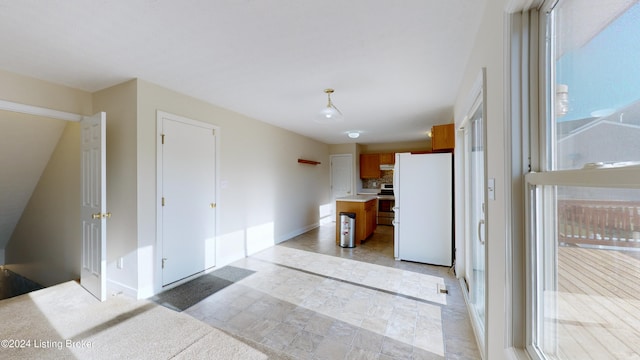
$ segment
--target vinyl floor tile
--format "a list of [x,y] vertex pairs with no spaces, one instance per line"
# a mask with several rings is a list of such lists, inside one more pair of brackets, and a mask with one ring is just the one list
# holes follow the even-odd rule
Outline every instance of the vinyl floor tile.
[[[335,225],[325,225],[254,255],[230,264],[234,267],[252,271],[251,275],[240,279],[232,279],[234,283],[187,309],[186,313],[230,333],[237,338],[251,340],[296,359],[480,359],[464,301],[457,280],[448,268],[393,260],[393,233],[391,227],[379,226],[372,237],[356,248],[345,249],[335,245]],[[439,294],[438,286],[446,287],[450,294]]]

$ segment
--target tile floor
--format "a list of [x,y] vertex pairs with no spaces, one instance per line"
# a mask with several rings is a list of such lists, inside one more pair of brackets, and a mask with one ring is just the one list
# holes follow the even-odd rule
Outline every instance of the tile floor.
[[[240,339],[259,343],[292,358],[313,359],[480,359],[459,284],[449,268],[395,261],[393,257],[393,227],[379,226],[373,236],[360,246],[353,249],[344,249],[335,245],[335,225],[330,223],[276,246],[230,265],[251,270],[255,273],[219,291],[187,309],[185,313],[226,331]],[[444,286],[449,294],[439,292]]]

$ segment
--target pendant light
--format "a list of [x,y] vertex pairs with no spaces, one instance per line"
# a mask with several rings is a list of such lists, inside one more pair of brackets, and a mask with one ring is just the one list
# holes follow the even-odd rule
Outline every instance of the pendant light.
[[343,117],[342,113],[338,109],[331,101],[331,95],[334,91],[334,89],[328,88],[323,91],[327,94],[328,100],[326,107],[323,108],[318,115],[318,122],[325,123],[330,123],[342,121]]

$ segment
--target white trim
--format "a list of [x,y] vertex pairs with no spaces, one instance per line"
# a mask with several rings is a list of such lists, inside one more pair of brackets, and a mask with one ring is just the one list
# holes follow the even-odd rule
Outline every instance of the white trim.
[[521,112],[521,88],[521,68],[523,67],[521,50],[523,41],[522,36],[522,17],[518,14],[505,14],[505,33],[504,40],[505,44],[504,61],[506,68],[504,79],[505,99],[504,114],[504,153],[509,155],[504,157],[505,178],[504,204],[505,214],[512,214],[505,219],[505,307],[505,346],[514,346],[514,331],[522,331],[514,326],[514,291],[517,286],[514,280],[521,273],[520,269],[513,266],[514,251],[517,246],[514,242],[514,229],[519,225],[514,219],[514,211],[520,211],[515,205],[519,199],[518,194],[512,194],[514,181],[518,192],[521,175],[519,164],[521,148],[515,133],[520,134],[520,121],[513,121],[520,118]]
[[107,278],[107,293],[113,296],[120,294],[124,294],[126,296],[134,299],[138,299],[138,293],[137,289],[131,287],[116,281]]
[[640,184],[638,180],[640,177],[640,165],[626,167],[599,169],[562,170],[547,172],[533,172],[526,175],[525,178],[527,183],[533,185],[547,185],[570,186],[594,187],[617,188],[640,189]]
[[[465,104],[464,111],[464,119],[460,122],[459,131],[463,132],[464,146],[462,153],[463,169],[464,174],[461,178],[464,196],[463,209],[457,208],[455,209],[464,213],[464,229],[462,242],[463,248],[463,259],[457,259],[464,262],[463,266],[458,267],[463,270],[460,275],[467,277],[467,262],[471,252],[469,245],[469,235],[474,233],[469,222],[471,210],[469,206],[471,193],[468,178],[467,168],[469,159],[467,150],[469,145],[468,138],[468,133],[471,129],[469,123],[478,109],[482,108],[482,144],[486,149],[487,143],[487,107],[486,68],[482,67],[469,91]],[[466,286],[462,286],[462,291],[464,295],[474,332],[482,358],[486,358],[488,324],[486,316],[483,326],[480,326],[480,321],[473,307],[469,303],[469,295]],[[483,151],[483,181],[485,185],[482,190],[485,206],[488,199],[487,188],[488,181],[487,160],[487,151]],[[484,285],[485,289],[484,308],[484,313],[488,315],[488,271],[485,271]],[[485,223],[484,232],[484,238],[487,238],[489,222],[488,212],[484,212]],[[485,250],[484,258],[485,270],[488,264],[488,251]],[[461,244],[456,241],[456,248]],[[457,231],[456,237],[460,235]]]
[[275,244],[278,244],[291,239],[302,234],[319,227],[319,223],[313,223],[315,224],[308,225],[302,228],[295,230],[283,235],[279,236],[275,239]]
[[[162,131],[162,122],[165,118],[191,125],[211,129],[216,138],[215,145],[215,193],[216,213],[215,218],[216,224],[215,243],[217,244],[219,239],[220,211],[221,207],[220,184],[220,168],[221,128],[213,124],[192,119],[159,110],[156,113],[156,236],[155,273],[160,274],[154,278],[154,295],[174,286],[182,281],[175,282],[163,287],[162,280],[162,215],[162,205],[161,201],[162,195],[162,143],[161,139]],[[215,265],[204,272],[218,268],[218,255],[216,251]],[[203,273],[198,273],[185,279],[191,279]]]
[[[470,120],[470,116],[473,115],[478,106],[486,100],[483,96],[486,92],[485,77],[486,79],[486,68],[483,68],[477,76],[468,93],[468,96],[463,109],[465,109],[465,115],[459,125],[457,127],[459,131],[464,130]],[[485,112],[486,108],[482,110]],[[485,116],[484,112],[482,116]]]
[[530,360],[533,358],[526,352],[527,351],[519,348],[511,347],[510,348],[506,348],[504,353],[505,357],[506,360]]
[[520,12],[527,11],[539,7],[543,1],[541,0],[509,0],[505,7],[505,11],[510,14],[514,14]]
[[478,325],[480,320],[477,317],[476,313],[473,309],[473,306],[470,301],[468,290],[464,278],[460,277],[459,279],[459,283],[467,309],[467,314],[468,312],[470,318],[470,322],[472,326],[474,337],[480,353],[482,359],[486,359],[485,351],[486,345],[484,344],[485,340],[480,336],[480,332],[485,333],[487,332],[483,329],[480,329]]
[[79,114],[72,113],[50,109],[31,105],[22,104],[0,99],[0,110],[4,110],[32,115],[40,116],[57,119],[68,121],[79,122],[81,121],[83,116]]

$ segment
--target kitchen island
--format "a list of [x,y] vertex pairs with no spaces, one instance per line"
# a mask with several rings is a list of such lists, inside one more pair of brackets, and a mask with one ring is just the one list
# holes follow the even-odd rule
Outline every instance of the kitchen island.
[[340,245],[340,212],[350,212],[355,213],[355,242],[357,246],[363,241],[373,234],[376,227],[377,205],[377,197],[375,194],[369,195],[360,194],[362,195],[353,195],[336,199],[336,244]]

